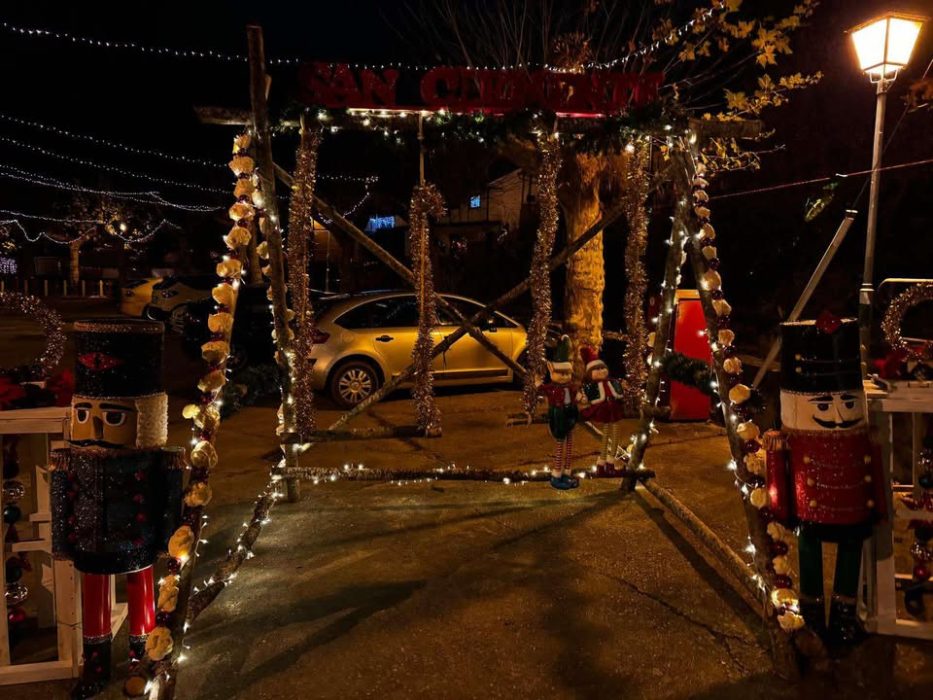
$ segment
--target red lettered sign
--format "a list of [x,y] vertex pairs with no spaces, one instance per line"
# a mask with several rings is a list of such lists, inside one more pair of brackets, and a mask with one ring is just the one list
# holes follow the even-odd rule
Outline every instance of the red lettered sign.
[[497,114],[532,108],[538,108],[576,117],[597,117],[624,112],[656,101],[664,76],[659,73],[638,74],[609,71],[570,73],[542,69],[531,71],[517,69],[503,70],[474,69],[466,67],[435,67],[419,76],[403,76],[397,69],[355,69],[345,64],[312,63],[302,67],[300,74],[300,97],[307,105],[338,108],[450,111]]

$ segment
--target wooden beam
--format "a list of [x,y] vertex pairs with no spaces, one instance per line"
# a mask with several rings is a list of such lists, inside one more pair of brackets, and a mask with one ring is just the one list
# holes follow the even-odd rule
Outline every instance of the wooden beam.
[[[247,109],[232,108],[216,106],[194,106],[194,111],[199,121],[203,124],[225,126],[249,126],[253,124],[251,111]],[[295,128],[299,126],[299,120],[282,120],[279,125]]]
[[[624,214],[622,204],[617,204],[608,211],[573,243],[551,258],[547,266],[551,272],[563,264],[578,250],[584,246],[597,235]],[[330,426],[331,431],[337,429],[393,391],[410,377],[414,367],[410,364],[404,370],[387,382],[378,390],[344,414]],[[526,279],[474,314],[469,319],[469,323],[476,324],[504,305],[512,301],[528,290],[531,278]],[[466,333],[465,327],[461,326],[458,330],[445,337],[444,341],[434,346],[432,358],[446,351],[449,347]]]

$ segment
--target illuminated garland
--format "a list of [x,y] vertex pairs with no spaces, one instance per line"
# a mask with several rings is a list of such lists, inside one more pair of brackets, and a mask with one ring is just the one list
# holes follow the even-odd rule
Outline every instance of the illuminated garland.
[[322,138],[320,129],[302,130],[300,145],[297,152],[289,214],[289,233],[287,243],[288,276],[296,327],[293,396],[294,394],[297,429],[304,439],[315,429],[314,400],[312,384],[312,361],[310,354],[314,344],[315,324],[314,313],[310,297],[309,260],[309,245],[313,238],[313,196],[315,187],[318,149]]
[[545,343],[552,312],[551,282],[549,264],[554,245],[558,221],[557,177],[561,164],[560,143],[555,137],[539,138],[539,147],[542,159],[536,179],[536,196],[539,203],[539,223],[529,276],[533,310],[527,333],[527,364],[523,387],[523,406],[526,413],[533,414],[537,403],[537,392],[536,381],[543,379],[545,372]]
[[650,148],[647,141],[642,141],[637,145],[627,146],[624,152],[630,155],[626,162],[626,181],[621,195],[628,225],[628,237],[626,245],[624,268],[627,282],[624,304],[624,316],[627,342],[623,354],[625,373],[623,384],[624,399],[627,411],[632,414],[636,413],[645,391],[647,376],[647,367],[643,359],[647,341],[647,333],[645,323],[645,298],[648,280],[644,260],[647,245],[649,216],[646,208],[650,181],[648,170],[650,166]]
[[440,412],[435,403],[433,389],[433,377],[431,369],[433,344],[431,329],[437,325],[436,300],[430,256],[429,237],[429,216],[442,216],[445,210],[442,197],[434,185],[429,183],[415,186],[410,205],[410,228],[409,239],[416,292],[418,296],[419,306],[418,336],[412,352],[414,385],[412,392],[416,405],[418,426],[427,435],[436,435],[441,431]]
[[913,285],[895,297],[890,303],[881,323],[881,327],[886,341],[892,350],[905,352],[908,357],[916,361],[930,360],[933,355],[933,341],[927,341],[922,343],[919,350],[916,343],[909,343],[903,339],[901,329],[904,318],[909,309],[923,302],[933,301],[933,283],[919,283]]
[[[145,233],[137,237],[129,237],[125,236],[107,222],[96,220],[90,220],[59,218],[29,214],[12,210],[0,209],[0,214],[5,214],[20,218],[78,225],[85,224],[91,224],[104,227],[108,234],[112,235],[131,245],[147,242],[153,238],[164,226],[176,229],[181,228],[165,218],[157,225]],[[32,237],[18,219],[14,219],[0,220],[0,225],[15,225],[21,232],[28,242],[34,243],[43,238],[53,243],[61,245],[69,245],[91,236],[86,232],[69,239],[61,239],[50,235],[44,230]]]
[[[733,457],[728,466],[735,476],[735,483],[744,501],[754,508],[761,523],[761,533],[767,552],[759,552],[750,537],[745,551],[752,556],[757,565],[761,558],[769,563],[753,577],[769,603],[769,610],[784,631],[791,632],[801,629],[805,623],[799,612],[799,603],[790,574],[790,564],[787,555],[793,534],[775,521],[769,507],[770,500],[765,481],[766,463],[759,426],[752,421],[749,403],[754,391],[741,382],[742,363],[734,346],[735,334],[729,327],[732,308],[723,295],[718,254],[715,244],[716,232],[710,220],[709,197],[702,163],[697,163],[691,197],[696,223],[696,231],[690,244],[699,252],[705,270],[698,282],[702,289],[709,294],[716,317],[716,338],[710,338],[710,348],[728,380],[728,389],[723,406]],[[713,387],[723,396],[723,389],[715,381]]]
[[40,324],[46,337],[46,345],[42,352],[28,364],[13,368],[0,368],[0,374],[12,377],[19,381],[37,381],[50,376],[63,357],[66,340],[61,316],[41,302],[38,298],[16,292],[2,291],[0,295],[0,310],[16,312]]
[[164,686],[172,687],[174,670],[181,657],[181,641],[188,626],[187,617],[193,571],[201,538],[201,530],[207,518],[203,511],[213,495],[208,480],[218,460],[215,442],[220,423],[220,393],[226,382],[226,363],[229,355],[236,303],[243,270],[237,251],[250,241],[250,226],[254,215],[252,196],[256,189],[253,159],[246,153],[250,140],[249,134],[242,134],[234,139],[234,156],[229,166],[237,178],[235,193],[237,200],[230,210],[234,225],[224,239],[229,251],[217,266],[218,283],[212,291],[212,297],[217,304],[216,311],[207,318],[211,337],[201,348],[203,357],[208,364],[208,372],[199,380],[200,401],[184,407],[183,416],[193,422],[192,448],[188,457],[190,476],[184,499],[183,522],[169,540],[167,574],[159,583],[157,625],[148,638],[146,646],[147,657],[155,663],[153,670],[161,692]]

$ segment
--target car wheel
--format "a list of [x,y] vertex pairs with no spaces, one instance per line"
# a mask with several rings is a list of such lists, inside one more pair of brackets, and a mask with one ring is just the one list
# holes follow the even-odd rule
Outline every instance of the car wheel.
[[169,315],[168,324],[175,333],[183,333],[185,320],[187,313],[187,304],[182,304],[173,308]]
[[381,383],[378,373],[370,363],[363,361],[350,361],[341,365],[332,373],[329,385],[330,395],[337,404],[344,408],[350,408],[361,402],[377,391]]

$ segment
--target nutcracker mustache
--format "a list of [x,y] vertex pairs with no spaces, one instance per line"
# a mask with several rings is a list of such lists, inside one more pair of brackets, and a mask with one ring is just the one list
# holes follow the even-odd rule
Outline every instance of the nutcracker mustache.
[[861,417],[849,420],[843,420],[838,422],[830,420],[825,420],[813,417],[814,422],[824,428],[831,429],[844,429],[856,426],[862,422],[862,418]]
[[113,449],[121,449],[126,447],[125,445],[109,442],[104,440],[86,439],[81,440],[73,440],[69,441],[72,446],[81,447],[91,447],[91,446],[108,448]]

